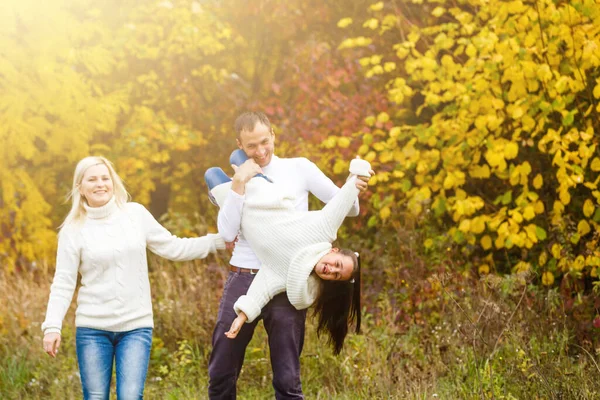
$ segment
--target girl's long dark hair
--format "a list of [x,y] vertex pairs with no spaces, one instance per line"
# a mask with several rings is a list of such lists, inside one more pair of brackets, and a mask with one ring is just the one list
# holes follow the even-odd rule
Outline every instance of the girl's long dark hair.
[[360,333],[361,316],[360,297],[360,258],[359,254],[346,249],[341,249],[340,253],[353,259],[354,267],[352,278],[348,281],[332,281],[322,280],[320,292],[318,297],[315,302],[315,307],[314,314],[318,319],[318,324],[317,333],[319,335],[325,331],[329,334],[329,342],[332,346],[336,355],[340,353],[346,336],[347,336],[349,325],[356,321],[356,333]]

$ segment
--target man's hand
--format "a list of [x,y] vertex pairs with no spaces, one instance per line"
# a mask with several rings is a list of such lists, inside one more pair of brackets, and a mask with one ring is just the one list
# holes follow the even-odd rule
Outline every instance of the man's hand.
[[228,338],[233,339],[236,337],[243,325],[247,320],[247,316],[242,312],[240,312],[236,319],[233,322],[228,332],[224,333]]
[[248,159],[240,166],[231,165],[235,172],[235,173],[232,179],[233,180],[231,189],[235,192],[241,195],[245,194],[245,185],[251,178],[260,173],[262,173],[262,170],[258,164],[252,159]]
[[61,335],[58,333],[49,333],[43,336],[43,347],[44,351],[52,357],[56,357],[61,341]]

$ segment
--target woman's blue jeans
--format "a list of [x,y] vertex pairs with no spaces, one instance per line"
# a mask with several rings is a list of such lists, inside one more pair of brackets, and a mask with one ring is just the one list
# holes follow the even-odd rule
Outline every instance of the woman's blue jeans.
[[114,361],[116,365],[116,388],[118,400],[142,399],[145,381],[147,373],[152,341],[152,328],[142,328],[124,332],[112,332],[95,329],[78,327],[76,331],[76,349],[83,391],[84,400],[109,400],[110,386]]

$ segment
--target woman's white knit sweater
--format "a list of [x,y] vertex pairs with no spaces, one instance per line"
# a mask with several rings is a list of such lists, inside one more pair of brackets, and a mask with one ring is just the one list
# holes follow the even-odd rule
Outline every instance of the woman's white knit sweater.
[[[356,200],[359,191],[356,187],[356,176],[352,176],[330,202],[322,210],[302,212],[294,210],[292,197],[281,191],[281,187],[260,178],[254,178],[246,184],[246,197],[242,214],[241,231],[262,263],[261,267],[246,294],[238,299],[234,306],[236,313],[243,311],[250,322],[259,316],[263,307],[277,294],[286,291],[291,304],[298,309],[308,308],[315,301],[319,288],[318,279],[312,272],[319,259],[330,251],[332,242],[336,239],[338,230]],[[369,176],[370,165],[358,174]]]
[[85,206],[87,213],[85,219],[79,224],[74,223],[67,225],[60,230],[55,274],[50,294],[45,321],[42,325],[43,334],[61,331],[62,322],[71,302],[76,285],[78,272],[81,272],[81,286],[78,293],[76,315],[76,326],[118,332],[122,332],[144,327],[153,327],[153,319],[146,249],[170,260],[181,261],[207,257],[209,253],[226,247],[220,235],[212,234],[197,238],[178,238],[172,235],[154,219],[144,206],[130,202],[119,208],[113,197],[105,206],[94,208]]

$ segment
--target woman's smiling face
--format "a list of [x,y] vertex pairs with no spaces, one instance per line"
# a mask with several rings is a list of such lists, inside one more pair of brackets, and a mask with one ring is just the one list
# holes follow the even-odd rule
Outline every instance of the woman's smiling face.
[[106,165],[102,164],[98,164],[90,167],[85,171],[83,178],[80,184],[79,190],[80,194],[84,196],[87,202],[90,207],[100,207],[106,204],[113,197],[113,182],[108,169]]

